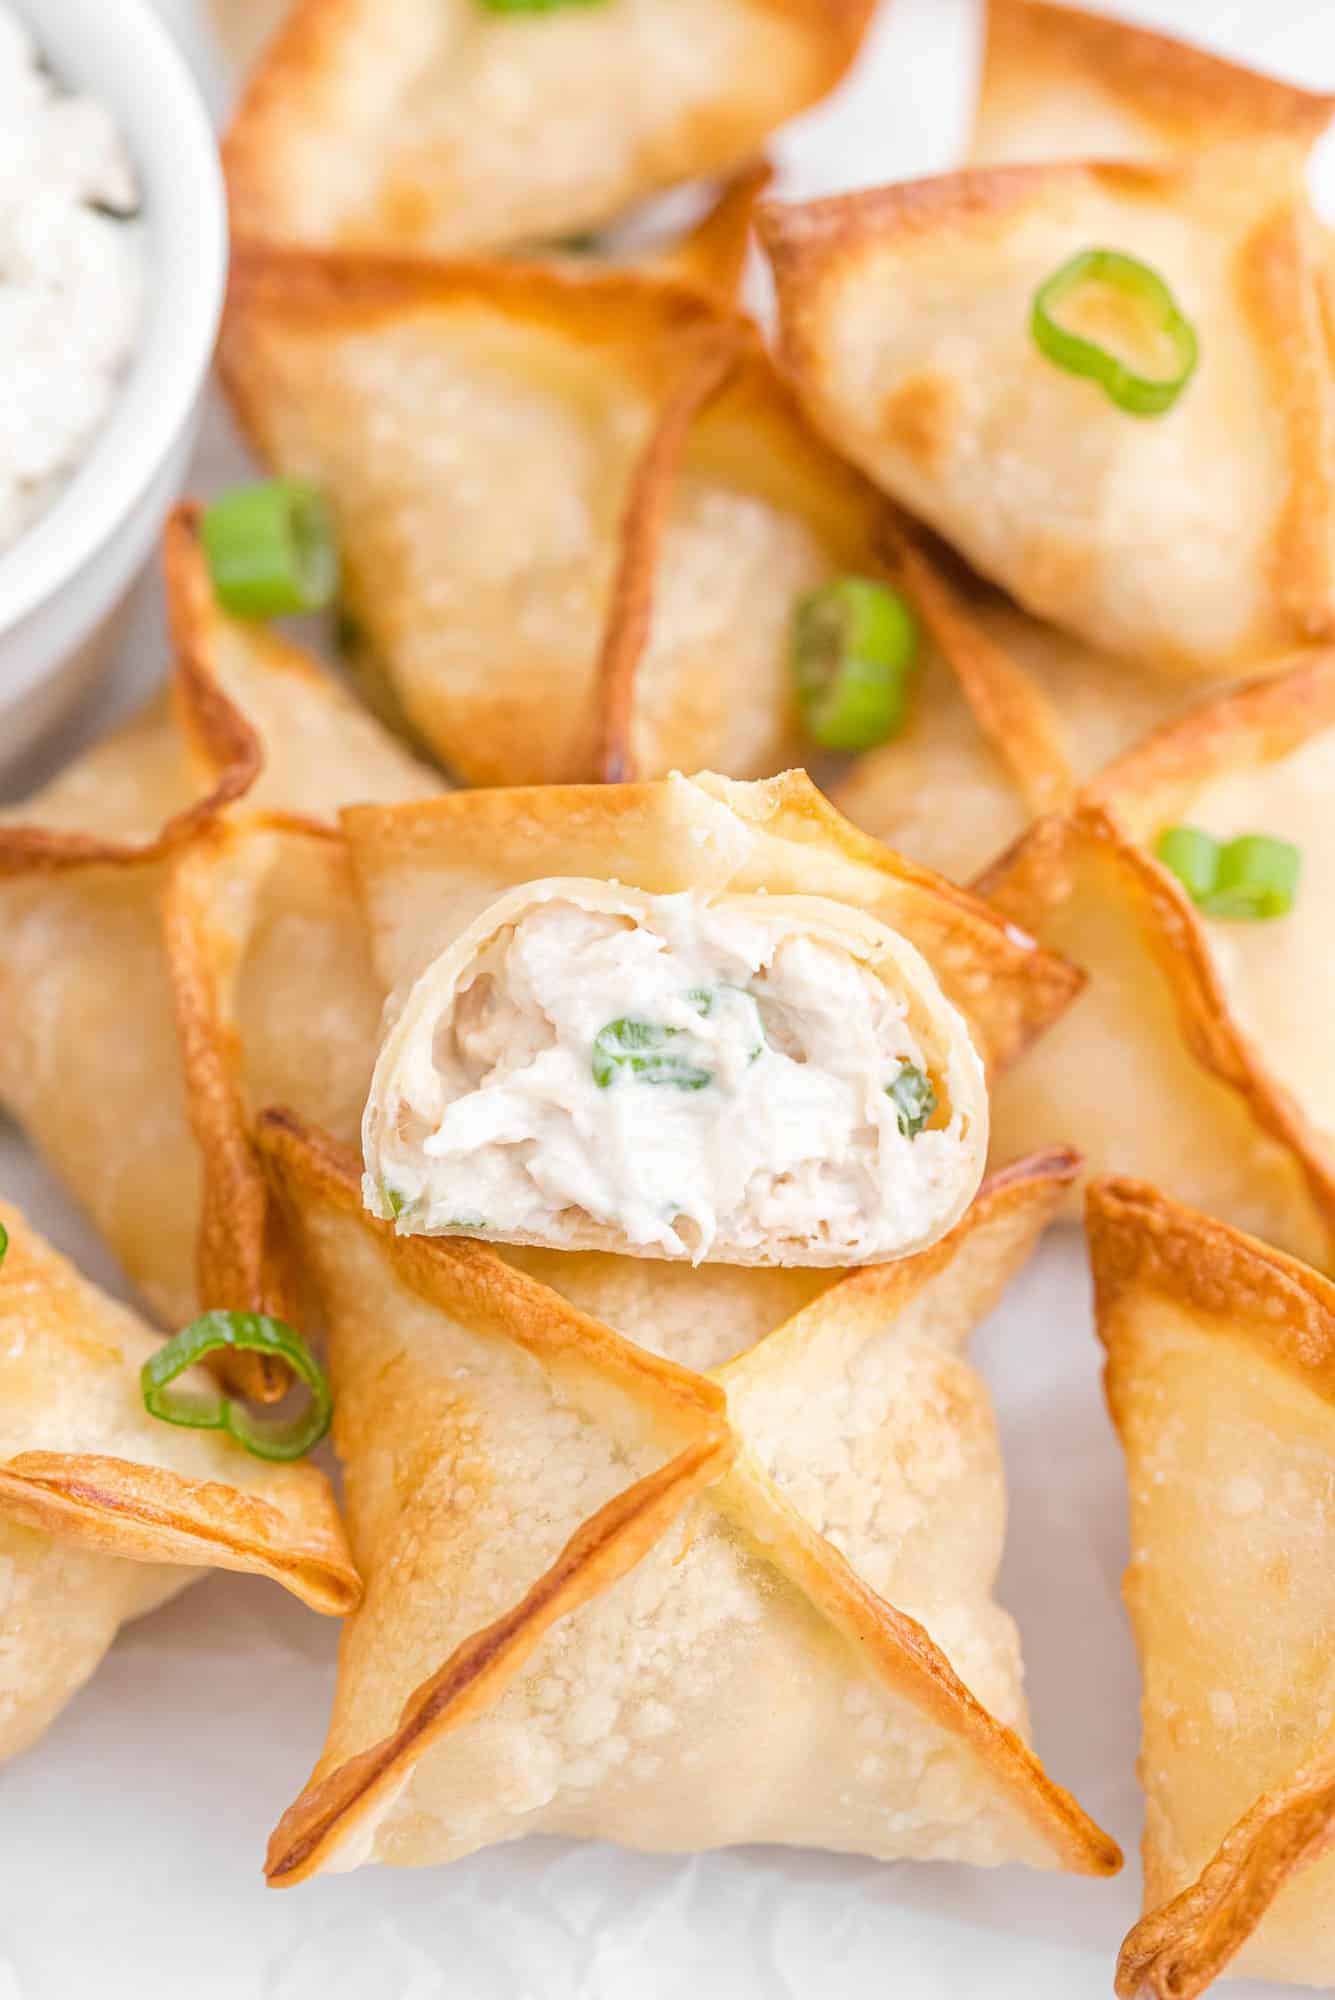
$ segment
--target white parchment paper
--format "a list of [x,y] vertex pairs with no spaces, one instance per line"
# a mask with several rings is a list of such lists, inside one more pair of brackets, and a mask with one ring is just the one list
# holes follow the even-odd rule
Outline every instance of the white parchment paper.
[[[1139,1910],[1136,1862],[1111,1884],[1029,1873],[867,1863],[810,1853],[760,1849],[676,1860],[548,1840],[521,1843],[436,1872],[367,1870],[275,1894],[259,1874],[268,1829],[302,1784],[321,1743],[333,1680],[336,1629],[264,1582],[214,1574],[164,1610],[126,1629],[96,1678],[34,1751],[0,1771],[0,2000],[595,2000],[1080,2000],[1109,1993],[1116,1946]],[[1011,1481],[1011,1519],[1000,1593],[1023,1629],[1037,1746],[1051,1769],[1134,1856],[1141,1816],[1134,1774],[1137,1680],[1117,1587],[1125,1551],[1121,1458],[1103,1410],[1080,1238],[1055,1231],[978,1338],[976,1353],[996,1396]],[[964,139],[978,28],[971,0],[892,0],[850,85],[785,139],[784,191],[813,194],[949,166]],[[1120,0],[1122,12],[1184,32],[1318,88],[1335,89],[1335,3],[1315,0]],[[137,591],[119,666],[88,713],[24,773],[26,789],[162,675],[166,651],[155,577]],[[14,1129],[0,1123],[0,1186],[91,1273],[123,1292],[115,1267]],[[231,88],[201,0],[159,0],[221,117]],[[206,421],[193,481],[204,492],[237,475],[245,462],[217,407]],[[1283,1989],[1233,1984],[1235,2000],[1260,2000]],[[1335,213],[1335,150],[1319,166]]]

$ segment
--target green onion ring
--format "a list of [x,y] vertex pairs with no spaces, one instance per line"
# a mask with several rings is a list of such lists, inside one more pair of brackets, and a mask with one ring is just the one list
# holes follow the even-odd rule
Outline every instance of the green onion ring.
[[929,1077],[917,1066],[904,1062],[894,1078],[883,1089],[895,1107],[900,1133],[910,1139],[917,1138],[936,1111],[938,1101],[935,1089]]
[[[326,1377],[300,1336],[283,1321],[261,1314],[215,1310],[207,1313],[176,1334],[142,1365],[140,1382],[145,1407],[150,1415],[177,1426],[226,1431],[254,1456],[271,1461],[290,1461],[304,1456],[326,1435],[332,1415],[332,1397]],[[311,1392],[307,1408],[293,1419],[260,1418],[216,1388],[172,1393],[170,1386],[182,1372],[223,1348],[257,1352],[282,1358]]]
[[[1168,285],[1151,267],[1120,251],[1092,247],[1073,256],[1046,280],[1034,296],[1031,313],[1031,335],[1042,353],[1065,371],[1094,380],[1116,406],[1135,416],[1164,414],[1175,403],[1198,365],[1198,342],[1194,328],[1180,310]],[[1147,305],[1159,331],[1167,337],[1177,361],[1173,374],[1157,377],[1139,374],[1101,345],[1062,326],[1053,315],[1057,306],[1088,282],[1107,285]]]
[[0,1223],[0,1264],[3,1264],[9,1241],[8,1233],[4,1225]]
[[1267,921],[1286,915],[1294,905],[1301,869],[1301,852],[1294,844],[1263,834],[1245,834],[1223,844],[1202,830],[1187,826],[1165,828],[1156,844],[1156,858],[1175,875],[1204,914],[1224,920]]
[[304,480],[276,479],[230,490],[218,496],[202,514],[200,535],[218,602],[227,613],[240,618],[260,620],[319,611],[332,602],[338,588],[339,566],[332,516],[320,490]]
[[835,580],[801,598],[794,611],[790,647],[790,666],[804,729],[818,747],[837,752],[862,752],[890,740],[903,727],[908,682],[918,649],[918,624],[900,593],[881,582],[850,576]]

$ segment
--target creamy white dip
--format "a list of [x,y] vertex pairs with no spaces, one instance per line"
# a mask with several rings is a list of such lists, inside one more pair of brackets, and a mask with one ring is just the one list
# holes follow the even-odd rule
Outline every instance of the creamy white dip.
[[413,1234],[454,1229],[528,1240],[549,1238],[554,1216],[577,1214],[613,1228],[633,1247],[672,1257],[736,1256],[801,1242],[856,1262],[926,1238],[969,1170],[954,1113],[909,1023],[907,1002],[841,945],[684,894],[647,898],[641,920],[560,900],[539,903],[497,934],[467,967],[443,1015],[426,1015],[398,1048],[391,1075],[379,1074],[365,1126],[368,1206]]
[[143,290],[141,233],[132,221],[139,197],[129,159],[110,115],[97,100],[62,92],[45,72],[26,26],[0,0],[0,551],[12,543],[75,469],[104,422],[136,342]]

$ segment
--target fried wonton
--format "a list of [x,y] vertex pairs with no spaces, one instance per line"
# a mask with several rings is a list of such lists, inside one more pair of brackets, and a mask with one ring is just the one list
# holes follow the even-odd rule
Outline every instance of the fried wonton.
[[[175,1003],[163,956],[161,898],[171,856],[198,837],[245,791],[253,802],[324,817],[349,800],[411,798],[433,790],[437,782],[304,656],[261,628],[234,624],[216,613],[189,514],[180,514],[168,529],[168,584],[179,662],[173,692],[176,720],[162,701],[58,777],[39,797],[0,818],[0,1101],[17,1118],[85,1208],[160,1321],[173,1326],[193,1317],[198,1297],[194,1265],[202,1177],[187,1118],[176,1036]],[[319,986],[300,921],[301,880],[292,880],[295,909],[271,916],[275,951],[285,944],[283,976],[318,1001]]]
[[926,538],[898,523],[888,529],[881,547],[898,585],[918,612],[922,641],[910,684],[905,724],[892,741],[858,758],[831,791],[837,806],[865,832],[957,881],[968,882],[1034,820],[1071,803],[1079,784],[1184,703],[1181,687],[1095,651],[1083,642],[1032,619],[995,591],[969,576]]
[[1125,1588],[1143,1674],[1141,1776],[1147,1799],[1144,1851],[1146,1913],[1122,1946],[1116,1989],[1126,1999],[1193,2000],[1221,1971],[1327,1987],[1335,1982],[1335,1736],[1332,1732],[1332,1628],[1335,1624],[1335,1570],[1328,1547],[1335,1478],[1335,1286],[1305,1266],[1136,1182],[1113,1180],[1091,1188],[1088,1225],[1110,1407],[1126,1453],[1131,1507],[1131,1558]]
[[237,262],[220,358],[235,407],[255,446],[274,466],[318,481],[339,517],[348,611],[370,675],[384,679],[415,732],[462,778],[480,785],[652,776],[709,763],[741,776],[769,775],[799,757],[788,657],[791,616],[801,595],[837,573],[875,571],[880,498],[810,434],[752,329],[679,288],[626,273],[576,279],[531,267],[405,264],[255,253]]
[[0,1760],[31,1746],[95,1670],[122,1623],[165,1602],[211,1566],[271,1577],[317,1611],[342,1615],[358,1600],[359,1587],[327,1480],[313,1466],[265,1464],[221,1434],[174,1427],[148,1415],[140,1394],[139,1369],[160,1342],[138,1317],[87,1282],[6,1204],[0,1206],[9,1245],[0,1265],[0,1546],[5,1576],[4,1700],[0,1708]]
[[356,1161],[274,1113],[260,1132],[326,1304],[353,1538],[368,1579],[364,1610],[346,1626],[330,1736],[311,1782],[272,1837],[268,1876],[277,1885],[371,1861],[416,1864],[446,1860],[536,1830],[676,1851],[765,1839],[867,1852],[1111,1871],[1118,1852],[1027,1752],[1015,1628],[990,1598],[1003,1516],[1000,1467],[985,1392],[959,1352],[976,1313],[992,1302],[1043,1226],[1067,1162],[1034,1162],[1002,1180],[943,1243],[914,1261],[854,1275],[711,1377],[633,1347],[476,1243],[398,1237],[362,1209]]
[[[1140,666],[1217,680],[1335,630],[1335,399],[1321,298],[1323,244],[1291,148],[1277,141],[1214,151],[1171,165],[1053,163],[978,170],[762,213],[762,232],[776,267],[784,355],[815,423],[851,458],[1032,613]],[[1050,359],[1030,328],[1035,293],[1075,255],[1096,246],[1133,258],[1163,280],[1198,340],[1198,363],[1175,403],[1157,415],[1130,414],[1097,382]],[[1079,328],[1142,374],[1169,373],[1150,331],[1122,301],[1119,322]],[[1095,287],[1068,309],[1116,315],[1117,293]]]
[[1079,991],[1079,975],[976,899],[862,836],[832,808],[803,772],[747,785],[708,773],[647,784],[458,793],[416,805],[352,808],[342,817],[370,916],[376,964],[386,988],[401,1000],[422,971],[501,894],[535,880],[569,875],[618,882],[657,896],[685,892],[824,897],[874,916],[916,948],[965,1020],[990,1072],[1015,1062]]
[[686,181],[729,175],[750,162],[773,129],[833,88],[857,53],[874,0],[673,0],[605,0],[605,4],[522,10],[463,0],[298,0],[246,90],[224,146],[233,230],[242,240],[454,256],[553,241],[598,229],[656,191]]
[[[1089,972],[1087,990],[1025,1065],[1022,1085],[1000,1080],[993,1097],[993,1133],[1001,1157],[1057,1133],[1079,1146],[1093,1170],[1155,1175],[1174,1196],[1324,1266],[1335,1256],[1335,1095],[1328,940],[1335,847],[1327,825],[1335,764],[1335,658],[1325,652],[1193,710],[1114,764],[1086,789],[1075,811],[1040,824],[975,885],[1001,910]],[[1206,915],[1153,852],[1159,833],[1175,825],[1198,826],[1222,839],[1261,832],[1299,845],[1303,871],[1291,914],[1262,922],[1232,921]]]
[[980,164],[1080,158],[1155,161],[1192,155],[1210,146],[1271,140],[1288,142],[1300,156],[1320,137],[1335,113],[1335,97],[1306,91],[1140,25],[1044,0],[986,0],[986,41],[971,155]]

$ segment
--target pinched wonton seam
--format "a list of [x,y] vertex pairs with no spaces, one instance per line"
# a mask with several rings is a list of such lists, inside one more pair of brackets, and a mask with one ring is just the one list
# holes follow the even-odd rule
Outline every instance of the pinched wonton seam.
[[[155,1337],[129,1310],[109,1300],[40,1238],[13,1209],[4,1210],[11,1242],[0,1276],[0,1322],[6,1322],[7,1428],[11,1434],[25,1425],[25,1399],[34,1398],[31,1429],[38,1448],[17,1451],[0,1461],[0,1517],[53,1540],[135,1562],[220,1567],[266,1575],[318,1611],[341,1616],[357,1603],[361,1591],[328,1481],[314,1466],[265,1466],[209,1434],[172,1432],[169,1442],[176,1461],[194,1461],[194,1472],[159,1461],[166,1433],[139,1403],[137,1367]],[[124,1376],[129,1429],[123,1443],[139,1442],[143,1457],[107,1451],[104,1413],[95,1400],[117,1376]],[[80,1382],[82,1369],[90,1370],[98,1449],[79,1436]],[[66,1378],[51,1417],[40,1371],[56,1371]],[[66,1449],[51,1448],[64,1430]]]
[[628,1391],[666,1439],[676,1433],[676,1448],[664,1464],[614,1497],[587,1520],[517,1606],[462,1644],[408,1700],[396,1731],[313,1786],[286,1812],[269,1845],[268,1874],[272,1884],[294,1883],[319,1870],[330,1842],[382,1801],[388,1802],[414,1764],[438,1737],[494,1702],[554,1623],[624,1574],[656,1543],[691,1497],[721,1477],[733,1453],[722,1393],[714,1384],[628,1344],[539,1284],[506,1267],[489,1247],[472,1242],[403,1238],[364,1212],[358,1159],[281,1111],[263,1113],[256,1133],[277,1183],[291,1202],[304,1187],[358,1221],[378,1239],[398,1276],[426,1300],[456,1312],[458,1294],[473,1292],[490,1317],[509,1321],[508,1336],[533,1352],[573,1350]]
[[1045,0],[986,0],[986,42],[970,157],[981,164],[1072,157],[1157,159],[1196,153],[1209,144],[1286,139],[1301,153],[1315,143],[1335,113],[1335,96],[1309,92],[1138,24]]
[[[1107,1393],[1114,1420],[1126,1441],[1126,1422],[1133,1383],[1128,1314],[1183,1307],[1193,1312],[1193,1338],[1245,1342],[1325,1403],[1335,1402],[1335,1285],[1305,1265],[1217,1221],[1181,1207],[1141,1181],[1112,1179],[1092,1183],[1087,1198],[1087,1224],[1095,1288],[1097,1327],[1108,1354]],[[1240,1952],[1287,1884],[1330,1851],[1335,1841],[1335,1741],[1320,1726],[1288,1779],[1256,1799],[1229,1830],[1192,1883],[1141,1918],[1121,1946],[1116,1985],[1124,2000],[1194,2000]],[[1159,1875],[1155,1836],[1148,1822],[1145,1838],[1147,1874]],[[1300,1967],[1285,1976],[1304,1978]]]
[[[397,1730],[318,1779],[285,1815],[270,1845],[269,1878],[281,1886],[339,1862],[338,1843],[346,1840],[348,1861],[365,1858],[377,1808],[388,1812],[426,1749],[449,1730],[493,1705],[549,1627],[567,1612],[601,1594],[656,1544],[689,1495],[705,1491],[813,1608],[849,1640],[871,1677],[892,1689],[973,1754],[999,1797],[1025,1821],[1050,1862],[1090,1873],[1109,1873],[1121,1862],[1117,1849],[1046,1775],[1019,1739],[978,1705],[921,1626],[876,1596],[824,1537],[810,1527],[745,1449],[744,1432],[731,1433],[719,1392],[742,1369],[754,1378],[766,1369],[765,1343],[710,1380],[643,1354],[510,1269],[482,1245],[399,1237],[360,1206],[358,1164],[279,1112],[260,1119],[260,1141],[290,1204],[329,1204],[358,1221],[394,1270],[422,1298],[457,1313],[459,1283],[478,1282],[505,1294],[516,1317],[510,1338],[573,1341],[622,1375],[632,1367],[647,1401],[669,1393],[688,1409],[693,1402],[701,1435],[679,1458],[619,1496],[587,1521],[519,1605],[469,1639],[406,1701]],[[1021,1164],[992,1184],[948,1240],[894,1271],[856,1274],[842,1284],[902,1302],[950,1264],[951,1254],[980,1230],[998,1233],[998,1290],[1048,1216],[1072,1162],[1059,1157]],[[801,1315],[773,1338],[779,1367],[783,1342],[803,1339]],[[842,1285],[811,1309],[825,1319]]]
[[[251,79],[223,145],[233,227],[240,239],[429,254],[495,253],[598,229],[665,187],[739,172],[778,125],[829,91],[853,61],[873,13],[873,0],[711,0],[674,27],[651,0],[618,0],[616,7],[565,10],[540,21],[499,16],[464,0],[299,0]],[[663,36],[674,37],[675,60],[663,62]],[[534,171],[534,133],[541,133],[542,165]]]

